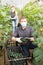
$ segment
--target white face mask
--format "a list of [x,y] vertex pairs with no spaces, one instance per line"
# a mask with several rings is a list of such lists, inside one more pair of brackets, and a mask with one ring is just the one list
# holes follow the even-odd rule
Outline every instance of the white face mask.
[[27,25],[27,22],[21,22],[21,26],[24,27],[28,26]]
[[11,11],[14,12],[14,10]]

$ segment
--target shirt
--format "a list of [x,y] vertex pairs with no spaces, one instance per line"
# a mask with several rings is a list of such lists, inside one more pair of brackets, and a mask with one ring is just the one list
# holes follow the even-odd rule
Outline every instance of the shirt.
[[25,27],[27,28],[23,30],[21,26],[20,26],[17,28],[16,29],[14,33],[14,37],[32,37],[33,35],[32,36],[33,32],[33,31],[31,27],[29,26]]
[[[32,27],[31,26],[27,26],[25,30],[24,28],[24,31],[20,25],[15,31],[14,33],[14,37],[29,37],[29,38],[34,36],[32,35],[33,33]],[[30,41],[29,42],[30,44]],[[27,44],[27,43],[26,42],[26,44]]]
[[16,22],[16,27],[17,27],[19,19],[18,20],[18,15],[17,11],[15,16],[14,12],[11,11],[10,13],[11,17],[11,20],[15,22]]

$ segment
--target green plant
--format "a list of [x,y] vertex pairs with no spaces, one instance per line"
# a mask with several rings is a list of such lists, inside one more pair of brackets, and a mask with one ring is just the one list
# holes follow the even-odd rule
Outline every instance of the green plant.
[[26,38],[21,38],[22,42],[25,42],[26,43],[30,41],[28,38],[29,37],[24,37]]
[[9,17],[10,13],[9,15],[10,7],[7,5],[3,7],[0,3],[0,43],[1,45],[4,44],[4,38],[9,38],[8,34],[10,31],[11,29],[12,31],[11,22],[11,21]]
[[22,11],[24,16],[28,19],[28,25],[30,25],[33,29],[34,30],[33,35],[35,38],[34,44],[35,42],[38,46],[38,48],[34,50],[33,54],[34,58],[33,63],[34,61],[34,65],[43,65],[43,4],[42,6],[38,6],[38,2],[31,2],[29,3],[24,7]]
[[[10,11],[11,9],[9,5],[7,3],[6,6],[2,6],[0,1],[0,44],[4,45],[2,44],[4,44],[4,39],[9,39],[11,37],[10,32],[12,35],[12,22],[10,18]],[[20,10],[17,8],[16,9],[19,13]]]
[[[31,2],[25,6],[22,11],[24,16],[28,19],[28,25],[30,25],[33,29],[34,30],[33,35],[36,39],[37,41],[37,43],[41,44],[42,43],[43,44],[42,42],[43,36],[43,6],[39,6],[38,7],[37,2]],[[37,39],[39,39],[40,38],[41,41],[39,42],[38,42],[39,40],[38,41]]]
[[16,58],[14,59],[18,58],[22,58],[23,57],[22,53],[15,52],[9,51],[8,55],[10,59],[11,58]]
[[35,48],[37,49],[34,49],[33,56],[34,60],[33,58],[33,63],[36,65],[43,65],[42,61],[43,63],[43,51],[42,53],[43,49],[39,48]]

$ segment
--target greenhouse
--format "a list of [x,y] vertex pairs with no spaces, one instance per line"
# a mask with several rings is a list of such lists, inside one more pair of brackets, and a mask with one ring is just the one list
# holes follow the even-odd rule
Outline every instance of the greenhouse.
[[43,65],[43,0],[0,0],[0,65]]

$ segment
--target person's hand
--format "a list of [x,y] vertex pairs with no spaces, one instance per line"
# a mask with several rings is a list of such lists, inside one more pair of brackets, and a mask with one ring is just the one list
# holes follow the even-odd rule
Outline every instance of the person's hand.
[[15,37],[14,37],[12,37],[12,41],[14,41],[15,43],[16,39]]
[[22,43],[21,39],[20,41],[21,38],[16,38],[16,41],[20,43]]
[[34,41],[35,40],[34,37],[28,38],[31,40],[29,41]]
[[12,41],[14,42],[18,41],[16,42],[22,43],[21,39],[20,41],[21,38],[18,38],[12,37]]

